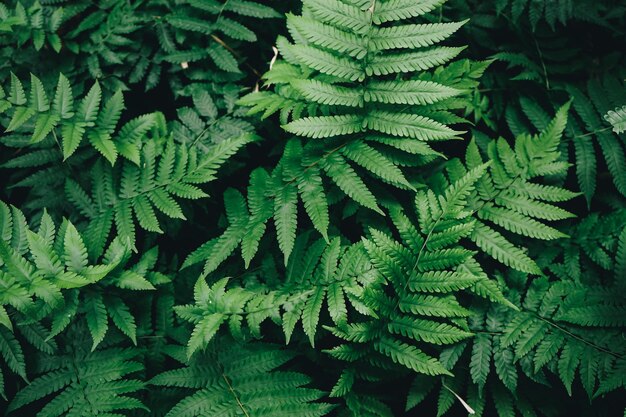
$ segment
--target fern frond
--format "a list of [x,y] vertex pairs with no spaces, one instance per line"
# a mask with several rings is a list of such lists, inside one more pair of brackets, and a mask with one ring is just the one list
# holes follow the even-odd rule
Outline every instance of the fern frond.
[[[319,164],[345,194],[365,207],[378,211],[378,205],[366,179],[336,154],[337,150],[371,174],[401,188],[409,188],[400,169],[412,157],[401,152],[419,156],[428,155],[424,162],[432,160],[436,153],[420,141],[453,139],[461,133],[438,121],[447,109],[447,100],[463,93],[445,80],[427,80],[432,76],[424,71],[451,61],[462,49],[432,46],[449,37],[464,23],[436,24],[404,24],[407,19],[427,13],[442,2],[433,2],[418,6],[402,3],[393,9],[387,2],[372,6],[364,2],[348,3],[337,1],[306,0],[302,16],[288,15],[288,27],[294,42],[281,37],[277,41],[277,47],[283,59],[276,62],[264,77],[274,87],[272,92],[257,92],[243,98],[240,103],[252,106],[251,114],[263,112],[264,118],[279,110],[283,127],[287,132],[306,138],[319,139],[319,143],[302,142],[299,163],[294,159],[293,171],[296,181],[308,174],[297,174]],[[416,73],[408,79],[391,80],[383,75],[396,72]],[[431,107],[433,111],[407,110],[406,104]],[[354,149],[367,150],[370,157],[358,157]],[[365,146],[364,142],[379,142],[387,146]],[[386,22],[398,21],[398,26],[381,26]]]
[[[619,138],[615,134],[619,134],[619,118],[607,118],[609,111],[617,117],[621,114],[617,108],[614,112],[608,101],[602,97],[607,93],[602,85],[598,82],[589,81],[587,91],[569,84],[565,88],[574,100],[573,106],[577,116],[582,122],[573,125],[574,136],[573,141],[576,153],[577,163],[577,178],[589,205],[596,191],[597,159],[593,144],[595,139],[598,144],[616,188],[622,194],[626,193],[626,185],[621,174],[626,167],[621,143]],[[606,130],[604,121],[614,128],[614,135]],[[583,133],[583,125],[589,133]],[[610,82],[606,79],[605,84]]]
[[286,267],[289,272],[286,285],[276,288],[261,286],[227,288],[227,279],[220,280],[209,287],[202,278],[197,281],[195,294],[196,304],[176,307],[177,312],[184,320],[192,322],[195,326],[187,351],[190,356],[196,351],[205,347],[215,335],[217,330],[222,323],[228,322],[231,331],[235,335],[243,331],[241,320],[245,316],[249,331],[258,335],[260,323],[269,318],[275,320],[280,318],[287,343],[291,338],[296,325],[299,321],[311,344],[314,345],[324,301],[329,315],[335,324],[344,324],[348,321],[349,306],[355,309],[362,314],[368,314],[369,310],[363,306],[358,297],[363,292],[364,280],[371,271],[371,266],[365,257],[363,247],[359,244],[343,248],[338,238],[334,239],[326,247],[326,242],[321,240],[314,242],[308,251],[304,246],[308,241],[308,236],[301,236],[296,241],[294,247],[296,257],[290,257]]
[[[119,166],[113,167],[98,164],[94,167],[91,189],[92,198],[80,185],[70,178],[65,185],[66,192],[72,202],[81,208],[89,220],[87,235],[92,249],[103,248],[114,221],[118,235],[124,239],[129,239],[134,246],[135,240],[135,216],[141,228],[155,232],[163,232],[155,212],[159,212],[170,218],[184,219],[184,215],[177,199],[195,199],[207,196],[196,186],[212,181],[219,166],[240,148],[253,139],[249,134],[238,137],[223,141],[212,148],[213,153],[199,154],[194,147],[190,149],[183,145],[176,145],[170,139],[157,152],[157,145],[152,142],[146,144],[138,155],[142,168],[138,168],[134,163],[126,161]],[[100,191],[104,185],[109,189],[106,191],[116,196],[114,200],[104,199]],[[115,179],[121,173],[121,179],[117,183]]]
[[[425,355],[417,346],[421,343],[440,345],[455,343],[473,335],[465,329],[464,319],[469,313],[457,300],[455,293],[464,290],[474,291],[478,294],[507,304],[497,285],[482,285],[480,290],[472,288],[485,280],[489,281],[480,268],[472,259],[473,253],[463,248],[459,243],[460,235],[449,239],[439,238],[439,243],[431,247],[431,241],[436,234],[453,236],[460,225],[468,225],[465,235],[476,225],[467,211],[467,199],[475,189],[476,183],[487,168],[486,164],[477,167],[453,184],[441,195],[435,195],[432,191],[420,192],[416,196],[417,225],[411,224],[409,218],[396,208],[392,217],[404,242],[400,243],[382,232],[370,229],[370,237],[362,241],[374,268],[384,279],[382,285],[370,287],[365,295],[368,304],[379,307],[375,311],[377,319],[353,325],[333,328],[334,334],[349,343],[341,346],[353,346],[366,352],[374,351],[393,362],[427,375],[448,374],[446,367],[438,361]],[[373,367],[384,366],[381,359],[372,360],[369,353],[362,361]],[[340,353],[336,349],[329,352],[334,355]]]
[[39,415],[59,415],[66,412],[82,415],[91,415],[126,412],[137,409],[147,409],[143,403],[132,395],[143,389],[144,384],[131,376],[142,370],[143,366],[135,360],[137,352],[131,349],[111,348],[92,352],[78,350],[66,352],[38,377],[23,389],[19,391],[9,405],[9,410],[14,411],[43,398],[49,398],[48,402],[39,411]]
[[[480,179],[477,186],[477,192],[470,197],[476,216],[480,219],[473,231],[471,238],[482,250],[507,266],[529,273],[539,274],[539,269],[535,262],[520,248],[513,244],[503,233],[492,226],[497,226],[507,232],[536,239],[552,240],[568,237],[565,233],[545,224],[541,220],[561,220],[572,217],[571,213],[550,203],[573,198],[576,194],[559,187],[531,182],[535,178],[563,172],[567,169],[567,165],[559,163],[559,144],[566,125],[569,103],[558,110],[554,119],[546,124],[545,129],[535,136],[524,134],[517,137],[513,148],[502,138],[486,144],[487,153],[492,163],[486,176]],[[475,141],[472,141],[466,153],[467,169],[482,162],[482,157]],[[450,176],[453,180],[459,175],[450,169]]]
[[[139,291],[154,290],[152,270],[156,261],[156,250],[147,251],[135,266],[129,266],[130,246],[119,239],[113,240],[103,257],[89,255],[85,240],[72,223],[66,221],[57,229],[49,215],[44,212],[38,232],[31,230],[22,214],[16,209],[0,202],[0,210],[4,215],[2,220],[7,239],[0,242],[0,255],[3,265],[1,272],[5,293],[0,300],[3,311],[14,310],[25,318],[38,319],[49,317],[52,323],[50,333],[42,338],[48,340],[57,335],[74,321],[80,309],[93,340],[92,351],[102,342],[109,328],[109,320],[133,341],[136,341],[136,326],[135,319],[120,295],[119,289]],[[138,268],[142,263],[144,271]],[[80,290],[90,288],[85,292]]]
[[[284,415],[296,413],[300,415],[314,417],[323,416],[333,408],[330,404],[315,401],[322,397],[322,391],[306,387],[310,382],[310,378],[301,373],[276,370],[277,368],[290,360],[294,355],[273,345],[261,343],[249,343],[245,345],[221,337],[214,344],[215,350],[193,360],[184,367],[161,373],[150,381],[154,386],[186,387],[195,391],[191,394],[182,398],[170,408],[166,415],[170,417],[177,416],[181,417],[201,414],[212,415],[218,413],[228,416],[234,416],[242,413],[252,415]],[[251,356],[257,359],[250,362]]]

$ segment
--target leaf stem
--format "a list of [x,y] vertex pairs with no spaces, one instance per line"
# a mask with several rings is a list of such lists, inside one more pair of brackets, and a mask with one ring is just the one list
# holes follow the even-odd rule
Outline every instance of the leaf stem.
[[228,378],[225,374],[226,373],[222,373],[222,376],[227,385],[229,390],[234,397],[237,403],[237,404],[242,411],[246,417],[250,417],[243,404],[240,400],[233,388]]

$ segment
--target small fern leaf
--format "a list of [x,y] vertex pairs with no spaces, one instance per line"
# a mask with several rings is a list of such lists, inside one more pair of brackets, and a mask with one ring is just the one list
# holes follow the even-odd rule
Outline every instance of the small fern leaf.
[[470,372],[473,382],[477,384],[481,391],[487,381],[487,377],[490,371],[490,367],[492,355],[492,341],[489,335],[480,334],[475,337],[471,357]]
[[217,313],[209,314],[205,316],[195,325],[187,345],[187,357],[190,358],[197,351],[206,347],[209,342],[213,339],[219,328],[226,318],[223,314]]
[[415,371],[416,372],[428,375],[451,375],[451,373],[447,370],[435,359],[427,355],[415,347],[391,338],[384,338],[377,342],[374,347],[377,351],[391,358],[395,362]]
[[445,0],[428,0],[421,2],[418,4],[409,0],[393,0],[381,4],[379,7],[374,10],[373,20],[376,25],[387,22],[391,22],[421,16],[433,10],[441,5]]
[[305,333],[308,337],[312,347],[315,347],[315,336],[325,294],[325,288],[320,286],[313,290],[312,294],[308,298],[302,311],[302,322]]
[[86,311],[86,321],[93,340],[91,350],[94,351],[99,344],[103,341],[108,329],[107,311],[102,296],[99,294],[93,294],[86,296],[84,304]]
[[503,235],[478,221],[473,232],[472,238],[480,248],[494,258],[506,265],[521,271],[533,274],[540,274],[541,271],[534,261],[521,250],[508,241]]
[[343,157],[337,154],[331,154],[324,162],[323,168],[331,179],[337,184],[342,191],[356,202],[381,214],[382,212],[378,205],[374,196],[356,173],[352,167],[347,163]]
[[74,99],[73,94],[69,80],[62,74],[59,74],[59,77],[52,105],[53,112],[57,114],[62,119],[70,119],[73,115]]
[[609,122],[612,126],[615,133],[620,134],[626,132],[626,106],[622,106],[624,107],[614,109],[610,111],[604,116],[605,120]]
[[275,196],[274,203],[274,218],[276,226],[278,243],[280,248],[284,255],[284,263],[286,265],[294,245],[296,235],[297,221],[297,204],[298,198],[296,185],[292,183],[284,186],[279,190]]
[[344,115],[342,116],[330,116],[308,117],[293,121],[283,126],[287,132],[306,137],[315,138],[327,138],[336,136],[352,134],[362,130],[362,121],[360,116],[354,115]]
[[320,232],[326,241],[328,241],[329,213],[328,204],[324,191],[322,180],[318,168],[314,168],[304,169],[298,182],[299,191],[304,207],[316,230]]

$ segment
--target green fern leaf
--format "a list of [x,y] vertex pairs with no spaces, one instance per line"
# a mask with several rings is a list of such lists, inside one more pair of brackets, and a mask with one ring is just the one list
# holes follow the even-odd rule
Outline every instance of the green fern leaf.
[[325,196],[321,177],[318,169],[310,168],[303,171],[298,186],[299,190],[305,209],[311,220],[315,228],[321,233],[325,240],[328,240],[329,214],[328,203]]
[[521,271],[536,274],[540,274],[540,270],[536,263],[523,252],[508,241],[498,232],[481,223],[477,223],[473,233],[472,238],[480,248],[505,265],[512,267]]
[[339,187],[344,193],[357,202],[364,206],[382,214],[381,210],[377,204],[376,199],[345,159],[339,155],[333,154],[328,157],[324,162],[323,168],[329,176]]
[[312,346],[315,346],[314,336],[315,336],[320,313],[325,294],[325,291],[323,287],[317,287],[307,300],[303,310],[302,311],[302,321],[304,330],[307,335]]
[[378,24],[421,16],[440,6],[444,2],[441,0],[428,0],[418,4],[413,3],[408,0],[395,0],[383,3],[378,8],[374,10],[373,19],[374,23]]
[[397,113],[391,113],[379,111],[371,111],[365,119],[367,126],[376,131],[393,135],[409,137],[424,141],[450,139],[460,132],[457,132],[444,125],[422,116],[409,114]]
[[73,94],[69,80],[62,74],[59,74],[59,77],[52,106],[53,111],[60,116],[61,119],[68,119],[73,116],[74,100]]
[[443,40],[449,37],[468,21],[461,22],[414,25],[403,25],[380,28],[375,28],[371,34],[370,41],[377,50],[400,49],[412,49],[430,46]]
[[297,216],[297,190],[296,185],[292,184],[284,187],[277,193],[274,200],[275,220],[277,232],[277,236],[280,248],[284,255],[284,260],[286,265],[292,250],[296,238]]
[[473,382],[477,384],[480,391],[484,386],[490,371],[492,351],[492,341],[489,335],[481,335],[476,336],[473,346],[470,365],[470,372]]
[[[370,61],[365,69],[365,73],[369,76],[374,75],[378,76],[383,75],[409,73],[418,70],[426,71],[434,67],[442,65],[453,59],[462,52],[464,48],[444,47],[436,47],[424,51],[376,56]],[[355,78],[349,78],[351,81],[360,80],[360,78],[355,76]],[[330,73],[330,75],[339,75],[335,74]]]
[[351,134],[362,130],[362,121],[360,117],[356,115],[346,115],[342,116],[329,116],[309,117],[296,120],[284,125],[283,128],[288,132],[307,137],[316,138],[326,138],[335,136]]
[[91,349],[93,352],[99,344],[103,341],[108,329],[107,311],[101,295],[92,295],[87,297],[85,301],[86,311],[86,318],[89,330],[92,336],[93,342]]
[[415,347],[397,341],[397,340],[385,338],[375,345],[376,350],[390,357],[395,362],[403,365],[417,372],[429,375],[452,375],[435,359],[430,357]]
[[[421,105],[432,104],[449,98],[459,94],[458,90],[447,86],[427,81],[416,80],[414,81],[398,82],[394,81],[374,81],[369,83],[366,88],[363,97],[366,102],[376,102],[388,104],[400,104]],[[322,103],[325,104],[333,104],[331,103]]]

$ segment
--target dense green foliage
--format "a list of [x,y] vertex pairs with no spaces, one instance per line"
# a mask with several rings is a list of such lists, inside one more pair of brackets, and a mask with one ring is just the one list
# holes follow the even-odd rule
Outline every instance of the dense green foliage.
[[266,0],[5,0],[0,6],[0,407],[9,416],[168,416],[313,416],[368,417],[468,415],[497,416],[626,416],[626,50],[626,5],[619,1],[525,0],[307,0],[288,2]]

